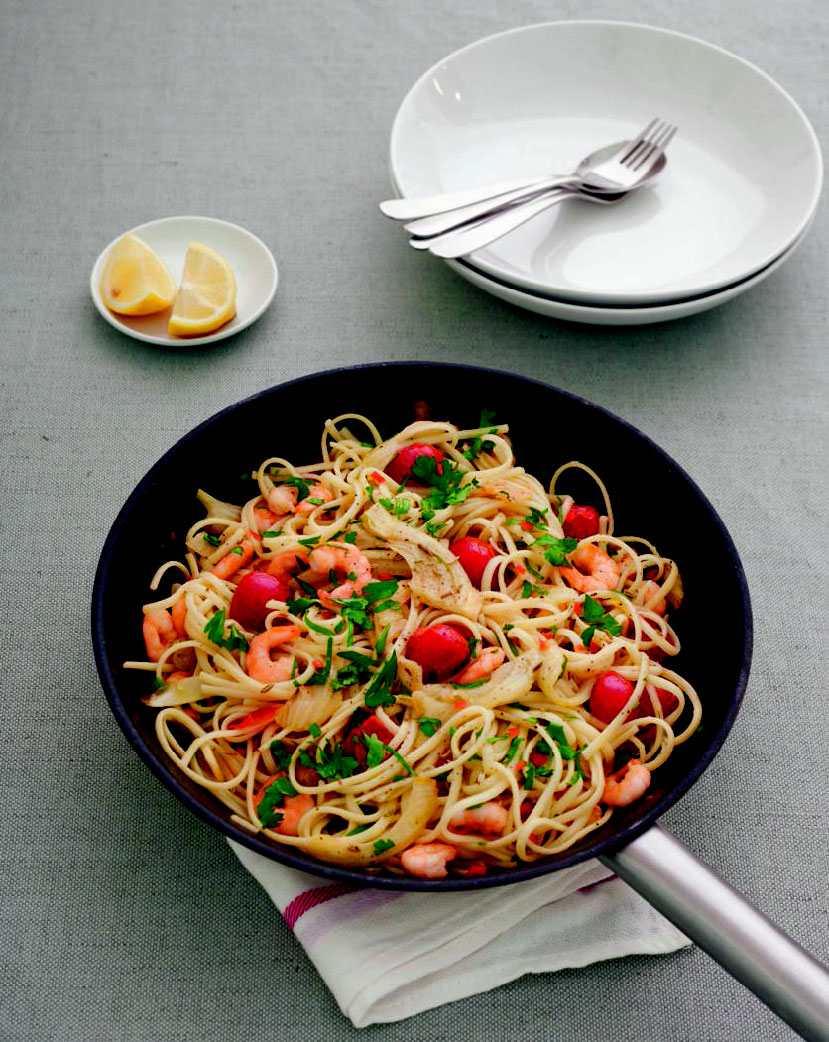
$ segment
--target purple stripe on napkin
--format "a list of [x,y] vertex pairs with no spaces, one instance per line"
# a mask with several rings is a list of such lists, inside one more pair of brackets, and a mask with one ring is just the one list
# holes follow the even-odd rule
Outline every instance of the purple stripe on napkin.
[[342,883],[334,883],[305,891],[297,896],[287,905],[282,914],[289,928],[294,929],[296,922],[310,909],[330,900],[364,888],[360,886]]

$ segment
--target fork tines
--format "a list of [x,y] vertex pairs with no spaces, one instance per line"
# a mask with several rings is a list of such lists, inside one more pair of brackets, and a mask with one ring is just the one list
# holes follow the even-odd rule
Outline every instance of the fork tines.
[[620,160],[623,165],[635,170],[652,160],[659,152],[664,150],[677,132],[676,126],[657,118],[651,121],[637,137],[631,141],[628,150]]

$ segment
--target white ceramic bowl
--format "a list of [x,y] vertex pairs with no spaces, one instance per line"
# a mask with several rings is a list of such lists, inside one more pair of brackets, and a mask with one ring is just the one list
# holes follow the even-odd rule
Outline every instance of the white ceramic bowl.
[[446,261],[459,275],[477,287],[498,298],[529,311],[549,317],[583,324],[625,326],[652,324],[674,320],[706,311],[729,301],[762,282],[785,262],[805,238],[807,228],[791,247],[767,266],[748,278],[723,289],[684,300],[657,305],[634,307],[619,307],[579,304],[519,289],[491,278],[463,260]]
[[98,311],[116,329],[137,339],[169,347],[187,347],[207,344],[233,335],[256,321],[271,303],[278,284],[278,270],[272,253],[259,238],[240,226],[214,218],[191,216],[173,216],[149,222],[128,230],[149,244],[167,265],[179,284],[187,247],[191,241],[199,241],[217,250],[233,268],[237,285],[236,316],[211,334],[194,337],[171,336],[166,332],[170,309],[146,316],[125,316],[111,311],[103,302],[100,291],[101,276],[110,250],[126,231],[121,233],[100,254],[90,275],[90,291]]
[[713,292],[748,278],[785,253],[805,229],[815,211],[822,184],[822,160],[816,137],[805,115],[785,91],[758,68],[717,47],[679,33],[623,22],[573,21],[527,26],[478,41],[437,63],[418,80],[399,107],[391,135],[391,172],[398,194],[409,197],[459,189],[520,176],[568,171],[599,146],[632,137],[655,115],[677,124],[680,130],[668,150],[668,165],[655,186],[637,191],[611,208],[568,200],[467,258],[479,272],[517,287],[576,303],[626,306],[659,304]]

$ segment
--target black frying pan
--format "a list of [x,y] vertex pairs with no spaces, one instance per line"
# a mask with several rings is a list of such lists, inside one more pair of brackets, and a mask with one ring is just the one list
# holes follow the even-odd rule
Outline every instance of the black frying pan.
[[[605,410],[553,387],[511,374],[462,365],[388,363],[329,371],[280,385],[223,410],[183,437],[145,476],[118,515],[103,549],[93,590],[92,629],[97,666],[111,709],[131,744],[156,775],[195,813],[232,839],[276,861],[329,878],[396,889],[460,891],[517,882],[598,856],[807,1038],[829,1039],[829,974],[655,823],[691,786],[718,752],[736,716],[747,682],[752,650],[752,620],[744,574],[736,549],[714,509],[687,474],[645,435]],[[346,411],[366,414],[387,437],[412,421],[418,401],[428,402],[433,419],[445,418],[462,427],[476,427],[482,406],[494,410],[498,421],[509,424],[518,462],[545,483],[559,463],[576,458],[596,469],[607,485],[619,534],[642,534],[679,565],[685,589],[685,600],[674,621],[683,648],[674,665],[699,691],[704,708],[703,727],[656,772],[645,798],[615,812],[610,824],[564,853],[511,870],[495,870],[482,877],[426,880],[328,865],[241,829],[230,820],[229,810],[180,773],[161,750],[154,732],[154,711],[141,705],[147,676],[121,668],[122,661],[144,657],[139,608],[148,598],[148,582],[161,561],[181,557],[184,534],[200,513],[194,492],[201,487],[225,501],[242,502],[250,497],[251,483],[241,479],[269,455],[278,454],[302,464],[318,459],[323,421]],[[596,490],[588,478],[574,471],[567,474],[567,489],[578,502],[596,500]],[[718,587],[717,640],[710,638],[710,583]]]

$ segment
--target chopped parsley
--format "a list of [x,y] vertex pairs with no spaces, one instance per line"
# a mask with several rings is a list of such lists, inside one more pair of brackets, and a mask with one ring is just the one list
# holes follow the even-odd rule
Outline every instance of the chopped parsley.
[[[319,536],[315,536],[297,540],[299,544],[306,547],[313,546],[319,542]],[[309,502],[313,502],[310,499]]]
[[377,766],[383,761],[386,748],[384,744],[379,739],[376,734],[371,734],[367,736],[364,735],[367,750],[366,759],[366,764],[369,769]]
[[280,739],[275,739],[270,743],[269,748],[275,764],[279,768],[287,768],[291,761],[293,753],[293,749]]
[[343,534],[343,541],[349,544],[353,545],[356,541],[357,535],[356,531],[352,530]]
[[511,741],[506,754],[502,762],[505,764],[509,764],[514,759],[517,754],[519,749],[523,743],[523,739],[519,736],[515,736]]
[[303,623],[313,631],[325,636],[330,636],[332,633],[338,635],[344,629],[343,621],[341,620],[331,629],[319,625],[315,623],[310,619],[306,618]]
[[466,473],[445,457],[439,464],[432,456],[422,455],[417,458],[411,468],[411,475],[419,483],[431,488],[430,494],[421,501],[421,516],[426,521],[432,520],[436,511],[465,501],[474,487],[478,485],[477,479],[473,478],[465,485],[461,484]]
[[[326,644],[326,657],[324,665],[321,669],[317,669],[311,677],[305,681],[305,686],[317,686],[325,684],[328,680],[330,674],[332,661],[333,637],[328,637]],[[293,683],[298,686],[296,681]]]
[[573,552],[578,547],[578,540],[573,538],[557,538],[547,534],[542,534],[533,541],[532,546],[539,548],[548,562],[553,565],[567,565],[567,555]]
[[264,827],[269,828],[277,827],[283,819],[283,814],[278,810],[284,806],[285,797],[296,795],[296,790],[292,784],[287,778],[281,777],[272,782],[266,789],[258,807],[258,813],[260,821]]
[[390,598],[398,589],[398,582],[394,579],[369,583],[364,587],[360,595],[356,595],[344,600],[334,599],[334,603],[339,606],[343,618],[357,626],[364,629],[371,625],[371,613],[388,609],[400,610],[400,604]]
[[442,722],[439,718],[424,717],[419,719],[418,724],[420,731],[428,738],[433,736],[440,727]]
[[310,735],[315,738],[319,738],[321,734],[321,729],[317,723],[312,723],[308,729]]
[[608,613],[606,613],[598,602],[587,594],[584,598],[583,608],[581,617],[584,622],[589,624],[580,636],[581,640],[585,647],[588,647],[596,629],[600,629],[612,636],[618,635],[621,631],[621,624]]
[[358,825],[345,834],[349,837],[359,834],[365,831],[371,827],[369,823]]
[[395,845],[393,841],[386,839],[380,839],[373,842],[374,855],[378,855],[388,850],[392,849]]
[[299,761],[302,765],[315,769],[322,779],[327,780],[340,779],[350,777],[356,772],[359,766],[357,759],[347,755],[341,745],[325,747],[320,745],[316,749],[316,758],[312,759],[306,750],[302,749],[299,754]]
[[309,483],[299,477],[281,478],[277,479],[279,485],[286,485],[295,487],[297,490],[297,502],[301,502],[310,496],[310,487]]
[[455,689],[472,689],[480,687],[486,683],[487,683],[490,678],[489,677],[469,683],[452,683],[451,686]]
[[202,536],[207,543],[215,547],[219,546],[221,542],[220,537],[212,533],[202,532]]
[[397,657],[395,652],[387,659],[376,673],[366,689],[364,697],[365,705],[370,708],[389,705],[395,703],[395,698],[390,689],[397,678]]
[[[481,436],[476,436],[469,444],[463,454],[466,459],[472,461],[478,456],[481,451],[490,451],[494,446],[493,442],[485,439]],[[495,411],[484,408],[481,411],[478,428],[491,428],[485,431],[488,435],[497,433],[496,429],[489,426],[494,422]]]
[[218,646],[223,647],[231,651],[238,650],[247,651],[249,647],[248,641],[236,628],[232,622],[228,627],[229,635],[225,637],[225,609],[219,609],[208,621],[203,631],[211,642]]

